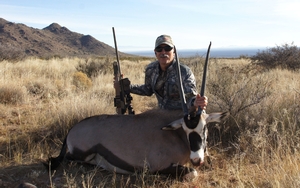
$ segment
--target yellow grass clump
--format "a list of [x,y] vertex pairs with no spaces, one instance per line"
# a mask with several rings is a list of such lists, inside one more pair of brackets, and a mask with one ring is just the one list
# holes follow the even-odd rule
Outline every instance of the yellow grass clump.
[[75,72],[73,75],[73,83],[76,87],[77,89],[81,90],[85,91],[84,90],[88,89],[92,86],[92,82],[87,76],[87,75],[81,72]]

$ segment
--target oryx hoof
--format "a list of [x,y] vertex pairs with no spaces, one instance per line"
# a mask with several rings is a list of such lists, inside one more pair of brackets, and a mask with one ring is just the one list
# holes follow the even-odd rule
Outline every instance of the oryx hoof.
[[192,170],[183,176],[183,180],[188,181],[192,181],[198,176],[198,172],[194,169]]

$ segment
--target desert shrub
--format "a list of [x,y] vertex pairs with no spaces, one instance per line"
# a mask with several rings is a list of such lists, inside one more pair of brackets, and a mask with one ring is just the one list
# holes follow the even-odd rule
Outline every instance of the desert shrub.
[[84,61],[79,63],[77,67],[76,66],[77,71],[79,71],[85,73],[89,78],[98,76],[100,73],[103,74],[113,74],[113,70],[112,61],[109,57],[104,58],[106,59],[87,59]]
[[255,55],[250,58],[252,62],[260,65],[268,69],[275,68],[282,68],[286,69],[295,70],[300,68],[300,50],[297,46],[292,43],[291,45],[287,44],[281,45],[283,46],[278,46],[259,52]]
[[[56,86],[57,82],[56,80],[54,83],[50,83],[46,80],[40,79],[42,80],[37,80],[26,83],[25,86],[27,90],[28,94],[29,94],[35,97],[39,97],[40,99],[44,99],[56,97],[60,97],[64,95],[65,95],[66,91],[63,90],[57,85]],[[66,90],[66,88],[64,89]]]
[[232,67],[223,67],[219,64],[216,69],[209,69],[212,73],[207,86],[208,90],[209,102],[208,110],[217,111],[216,109],[228,110],[231,115],[223,124],[218,124],[215,126],[209,126],[209,134],[208,143],[213,146],[223,146],[229,155],[231,150],[233,154],[239,153],[247,155],[246,159],[252,163],[266,162],[264,161],[275,157],[282,158],[288,153],[294,153],[300,150],[299,146],[300,126],[299,128],[300,120],[299,116],[300,111],[299,94],[297,89],[299,85],[297,74],[292,71],[278,69],[266,72],[260,72],[260,70],[251,69],[251,71],[245,71],[245,67],[240,66],[236,68]]
[[23,60],[26,56],[25,52],[21,49],[16,47],[9,44],[7,44],[5,45],[0,43],[0,61],[6,60],[13,61],[18,61]]
[[240,125],[248,124],[249,115],[252,111],[251,108],[260,103],[270,95],[270,80],[265,78],[263,75],[257,75],[253,73],[253,75],[249,75],[249,73],[244,73],[244,68],[241,66],[237,68],[226,67],[221,67],[221,65],[216,65],[218,68],[210,70],[213,76],[209,78],[207,85],[209,100],[209,104],[213,111],[228,111],[231,117],[226,120],[225,124],[221,124],[217,126],[211,126],[209,143],[221,143],[227,146],[231,143],[236,143],[240,138],[241,133],[249,129],[246,127]]
[[75,85],[77,89],[81,90],[82,91],[86,90],[87,89],[91,88],[92,84],[92,82],[90,78],[85,74],[81,72],[76,72],[75,74],[74,72],[73,79],[73,85]]
[[[264,79],[262,76],[252,77],[246,77],[229,73],[225,74],[224,73],[217,76],[217,81],[213,82],[208,85],[210,93],[212,93],[215,98],[214,103],[218,105],[222,109],[227,109],[232,115],[236,116],[244,110],[254,105],[258,104],[265,98],[269,95],[269,81]],[[227,79],[223,78],[227,76]]]
[[0,103],[5,104],[20,104],[24,102],[25,100],[25,96],[26,92],[24,91],[22,87],[18,86],[14,86],[4,85],[2,86],[0,86]]
[[26,85],[26,87],[28,91],[28,93],[34,95],[34,96],[42,94],[45,90],[45,87],[43,83],[37,81],[35,82],[31,82]]

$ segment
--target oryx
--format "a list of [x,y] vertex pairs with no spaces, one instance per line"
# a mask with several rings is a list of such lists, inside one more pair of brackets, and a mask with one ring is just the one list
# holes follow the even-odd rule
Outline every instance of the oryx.
[[[87,118],[81,121],[71,129],[65,139],[60,153],[58,157],[50,159],[52,169],[56,168],[63,160],[67,151],[67,159],[81,161],[102,167],[107,170],[126,174],[135,172],[137,170],[142,170],[145,166],[152,173],[158,172],[164,174],[170,174],[175,176],[184,175],[195,177],[197,173],[194,169],[182,166],[190,160],[192,164],[198,166],[204,161],[204,155],[206,146],[207,130],[206,123],[214,121],[219,121],[227,114],[221,113],[206,114],[204,113],[194,117],[193,116],[182,118],[182,111],[151,110],[137,115],[100,115]],[[191,118],[199,123],[189,125],[185,124],[185,118]]]

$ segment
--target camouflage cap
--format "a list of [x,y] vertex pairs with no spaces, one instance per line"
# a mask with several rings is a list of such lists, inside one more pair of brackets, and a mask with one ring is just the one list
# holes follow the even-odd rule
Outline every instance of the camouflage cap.
[[169,35],[161,35],[157,37],[155,44],[155,48],[162,44],[164,44],[168,45],[172,47],[174,47],[174,45],[172,39]]

